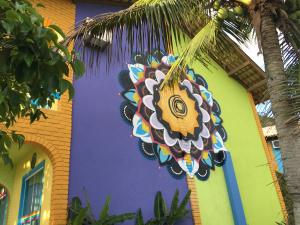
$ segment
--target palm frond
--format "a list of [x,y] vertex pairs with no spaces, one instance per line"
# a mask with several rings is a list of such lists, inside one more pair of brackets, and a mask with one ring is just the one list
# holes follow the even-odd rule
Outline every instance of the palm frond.
[[[168,50],[172,49],[173,43],[177,43],[182,37],[180,34],[180,30],[186,29],[189,25],[187,21],[190,11],[198,5],[198,1],[192,0],[139,0],[128,8],[117,12],[102,14],[91,19],[80,22],[67,40],[68,44],[75,40],[80,49],[84,51],[86,50],[85,43],[88,42],[91,37],[102,37],[112,32],[113,40],[113,45],[117,46],[118,51],[114,52],[114,56],[122,56],[125,51],[138,51],[143,49],[164,48]],[[100,51],[99,49],[92,49],[98,58]],[[94,60],[93,54],[88,61],[92,64]],[[128,44],[125,47],[124,43]]]
[[212,20],[207,23],[189,43],[180,55],[180,56],[172,66],[168,72],[164,81],[161,88],[167,84],[171,84],[177,82],[183,72],[184,73],[186,66],[194,59],[197,52],[199,57],[204,60],[209,56],[208,50],[213,48],[216,44],[217,21]]

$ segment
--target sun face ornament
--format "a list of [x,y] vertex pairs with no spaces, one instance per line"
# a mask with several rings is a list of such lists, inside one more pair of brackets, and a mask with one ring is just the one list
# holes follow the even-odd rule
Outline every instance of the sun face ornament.
[[211,168],[213,171],[216,166],[222,166],[226,159],[226,149],[223,143],[227,140],[227,135],[222,123],[220,106],[213,98],[212,94],[208,90],[208,86],[203,77],[195,73],[194,70],[187,68],[186,73],[181,75],[181,81],[172,87],[166,86],[160,90],[161,85],[164,80],[167,73],[171,66],[175,62],[176,57],[170,54],[165,54],[159,51],[153,53],[143,54],[136,54],[133,58],[133,63],[128,65],[128,70],[122,71],[119,75],[119,81],[124,90],[121,94],[125,100],[121,105],[121,115],[133,128],[132,134],[139,139],[139,148],[145,157],[153,160],[157,159],[161,167],[165,166],[173,177],[178,178],[182,178],[186,174],[191,177],[195,176],[201,180],[205,180],[209,178]]

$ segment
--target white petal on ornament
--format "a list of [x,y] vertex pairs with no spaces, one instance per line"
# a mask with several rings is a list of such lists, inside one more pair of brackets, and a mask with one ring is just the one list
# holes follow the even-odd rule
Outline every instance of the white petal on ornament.
[[200,134],[200,135],[205,138],[209,138],[210,137],[210,133],[208,129],[205,125],[204,123],[203,126],[201,133]]
[[202,97],[198,94],[193,94],[193,95],[196,99],[198,103],[199,108],[202,104],[203,102],[203,101]]
[[163,56],[162,58],[162,62],[167,65],[169,65],[167,56]]
[[202,150],[203,150],[203,141],[201,136],[200,133],[197,141],[192,141],[193,144],[197,149]]
[[180,140],[178,141],[181,149],[187,153],[190,153],[191,145],[191,141],[190,140],[186,141],[182,140]]
[[199,168],[199,163],[195,160],[193,158],[191,163],[190,163],[183,159],[179,159],[181,160],[178,160],[178,163],[181,168],[191,177],[193,177],[198,170]]
[[155,111],[150,117],[150,123],[153,128],[157,129],[161,130],[159,129],[164,129],[164,127],[159,121],[157,118],[157,115]]
[[214,152],[217,153],[221,151],[228,151],[225,146],[223,140],[220,135],[219,132],[215,131],[215,133],[214,134],[217,140],[217,141],[218,142],[213,144],[214,148]]
[[164,133],[164,139],[165,143],[169,146],[174,146],[176,144],[177,140],[178,139],[174,139],[170,137],[167,130],[165,128]]
[[133,134],[136,138],[137,137],[141,138],[144,142],[148,143],[152,143],[152,139],[150,133],[144,130],[143,128],[142,119],[136,113],[133,118]]
[[146,86],[150,93],[153,94],[153,90],[154,86],[158,84],[159,83],[154,80],[149,78],[148,77],[145,81]]
[[162,71],[158,70],[156,70],[155,73],[157,81],[160,82],[160,81],[165,79],[165,75]]
[[201,108],[200,108],[202,115],[202,121],[205,122],[209,122],[210,121],[210,117],[209,113],[205,110]]
[[193,88],[191,82],[190,84],[190,80],[189,82],[186,78],[181,84],[186,87],[187,87],[190,92],[193,93]]
[[153,104],[153,96],[151,95],[147,95],[143,97],[143,102],[145,106],[153,111],[155,111],[155,108]]

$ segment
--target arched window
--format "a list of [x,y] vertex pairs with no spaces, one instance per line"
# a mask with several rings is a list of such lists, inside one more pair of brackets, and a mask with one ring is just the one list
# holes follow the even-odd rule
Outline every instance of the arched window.
[[6,225],[7,212],[8,204],[8,195],[7,190],[4,186],[0,185],[0,225]]

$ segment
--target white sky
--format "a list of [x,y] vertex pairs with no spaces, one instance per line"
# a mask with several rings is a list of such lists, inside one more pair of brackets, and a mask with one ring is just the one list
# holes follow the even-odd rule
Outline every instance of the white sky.
[[258,55],[259,50],[258,49],[256,40],[254,38],[249,41],[249,42],[244,45],[239,44],[239,45],[246,54],[260,67],[264,70],[265,70],[263,58],[262,54],[260,54]]

